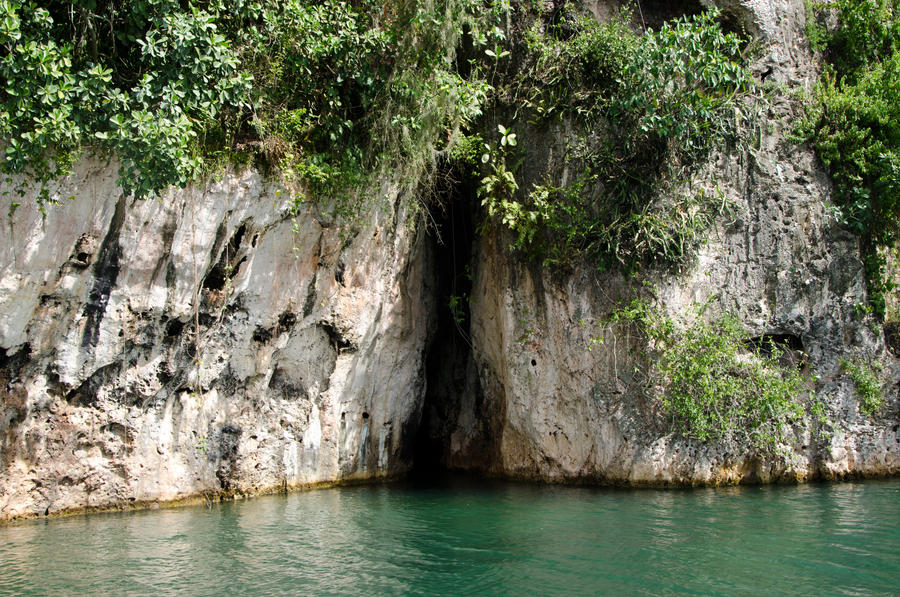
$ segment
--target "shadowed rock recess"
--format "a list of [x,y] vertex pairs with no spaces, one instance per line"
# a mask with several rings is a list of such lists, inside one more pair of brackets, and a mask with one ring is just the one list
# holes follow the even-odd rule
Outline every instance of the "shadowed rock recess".
[[[463,183],[441,191],[448,196],[428,227],[414,225],[388,184],[383,191],[389,200],[350,232],[305,203],[296,214],[286,192],[254,171],[227,172],[220,180],[166,193],[160,200],[134,201],[116,188],[116,165],[85,159],[50,191],[62,201],[41,217],[35,187],[19,197],[15,180],[3,188],[0,213],[18,202],[0,237],[0,520],[78,511],[214,499],[332,483],[368,481],[450,469],[527,479],[655,486],[784,481],[900,473],[899,361],[886,347],[883,328],[857,308],[868,300],[857,238],[827,217],[830,183],[812,151],[785,138],[798,110],[792,99],[775,97],[752,149],[720,149],[691,181],[699,188],[718,189],[732,207],[716,221],[694,259],[681,269],[646,273],[666,315],[687,314],[695,303],[737,316],[749,332],[748,344],[783,346],[824,405],[827,426],[806,415],[776,450],[762,451],[741,443],[688,440],[673,431],[657,400],[647,395],[634,372],[645,346],[624,328],[601,345],[594,340],[610,313],[633,295],[635,280],[588,266],[552,272],[510,250],[507,234],[482,222],[474,187]],[[730,25],[757,34],[766,50],[754,68],[776,84],[809,85],[815,75],[804,34],[802,1],[732,0],[718,3]],[[863,413],[853,382],[840,368],[844,357],[881,362],[885,404],[874,414]],[[699,11],[710,2],[644,3],[648,23]],[[522,134],[533,154],[556,141]],[[614,3],[599,3],[594,12],[602,18]]]

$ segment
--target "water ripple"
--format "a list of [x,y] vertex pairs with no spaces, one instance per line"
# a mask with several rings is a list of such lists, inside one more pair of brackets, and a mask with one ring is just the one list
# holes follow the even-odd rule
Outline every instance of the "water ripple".
[[439,485],[346,488],[263,498],[208,508],[188,508],[16,523],[0,527],[0,594],[157,594],[474,595],[568,595],[593,594],[684,595],[886,595],[900,592],[900,481],[822,485],[663,491],[628,491],[453,480]]

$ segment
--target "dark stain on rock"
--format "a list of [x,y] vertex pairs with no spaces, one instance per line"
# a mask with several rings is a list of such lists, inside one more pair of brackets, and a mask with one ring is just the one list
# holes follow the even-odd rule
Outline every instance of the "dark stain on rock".
[[86,319],[81,344],[83,348],[96,346],[99,336],[99,329],[109,301],[110,294],[116,283],[120,268],[120,253],[119,238],[125,215],[125,196],[121,195],[116,205],[115,212],[106,235],[100,246],[93,269],[94,281],[82,314]]
[[233,481],[237,471],[238,450],[239,440],[242,433],[242,429],[236,426],[229,424],[225,424],[219,429],[218,455],[220,463],[216,471],[216,476],[222,488],[222,490],[228,492],[233,490]]
[[304,304],[303,311],[303,316],[306,317],[310,315],[314,309],[316,298],[316,277],[313,276],[307,288],[307,293]]
[[317,323],[326,333],[330,341],[336,352],[354,352],[356,349],[331,322],[323,322],[325,321]]
[[900,357],[900,322],[889,322],[884,324],[883,329],[887,348],[895,357]]
[[67,393],[65,398],[68,403],[74,406],[96,406],[98,392],[101,387],[119,375],[121,368],[121,363],[115,362],[99,368],[87,378],[76,388]]
[[259,343],[264,344],[271,340],[273,333],[272,329],[261,326],[257,326],[254,331],[252,335],[252,341]]

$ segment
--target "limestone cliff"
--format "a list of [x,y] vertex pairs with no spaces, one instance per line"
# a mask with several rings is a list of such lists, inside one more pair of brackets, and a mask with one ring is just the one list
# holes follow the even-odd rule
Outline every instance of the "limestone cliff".
[[[659,485],[767,481],[900,473],[899,362],[886,348],[882,328],[871,318],[859,314],[867,295],[857,239],[828,216],[829,181],[812,151],[785,138],[798,109],[786,91],[771,103],[751,149],[721,148],[691,184],[721,191],[732,207],[716,223],[695,259],[681,270],[646,273],[667,313],[678,314],[697,302],[737,315],[757,338],[772,338],[804,358],[810,386],[823,398],[832,426],[817,436],[809,420],[797,426],[790,442],[771,455],[741,444],[689,441],[673,433],[657,404],[632,375],[642,346],[625,328],[607,328],[614,342],[592,343],[609,312],[634,293],[634,280],[586,265],[571,272],[549,271],[511,251],[503,232],[476,233],[477,205],[470,188],[455,199],[439,227],[414,225],[395,188],[384,185],[385,203],[353,227],[337,225],[324,207],[306,204],[295,212],[285,188],[247,169],[148,201],[133,201],[115,186],[115,165],[88,159],[50,190],[59,203],[41,217],[33,189],[20,198],[9,183],[0,201],[2,214],[16,202],[0,244],[0,520],[90,508],[108,508],[256,493],[324,483],[388,478],[406,473],[416,464],[531,479]],[[803,1],[730,0],[717,3],[734,23],[759,37],[766,48],[756,73],[786,87],[808,85],[816,73],[803,34]],[[840,369],[839,360],[850,355],[884,363],[888,403],[874,416],[861,414],[852,381]],[[462,293],[447,282],[469,267],[469,315],[448,311],[447,300]],[[647,18],[669,18],[667,3],[647,3]],[[554,141],[522,131],[532,151]],[[593,11],[601,18],[615,2],[599,2]]]
[[425,239],[406,226],[402,213],[378,212],[351,238],[310,207],[293,214],[287,192],[250,171],[150,201],[130,201],[115,187],[115,166],[87,160],[53,192],[60,201],[42,220],[33,197],[24,197],[0,242],[0,345],[5,350],[0,369],[0,518],[47,514],[87,507],[109,507],[228,494],[246,494],[334,481],[395,476],[408,470],[424,389],[423,354],[431,310]]

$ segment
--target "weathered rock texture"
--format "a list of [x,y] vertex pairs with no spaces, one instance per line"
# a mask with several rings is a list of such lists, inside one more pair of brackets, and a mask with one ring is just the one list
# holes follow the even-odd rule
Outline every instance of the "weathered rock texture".
[[[867,301],[857,240],[828,217],[829,181],[812,153],[784,138],[797,110],[786,98],[773,103],[751,148],[721,150],[693,183],[697,188],[719,189],[732,204],[731,214],[720,219],[693,263],[682,271],[647,273],[668,313],[683,314],[696,302],[738,315],[756,336],[768,336],[809,355],[806,367],[834,425],[814,436],[814,421],[801,425],[780,454],[762,455],[747,446],[686,441],[677,437],[634,373],[643,342],[626,327],[601,322],[634,291],[635,282],[585,266],[571,273],[546,271],[510,252],[501,233],[475,236],[474,203],[458,202],[439,243],[408,226],[399,200],[371,215],[352,236],[310,206],[292,214],[289,194],[250,171],[141,203],[125,198],[114,184],[116,166],[88,160],[53,191],[60,201],[42,220],[32,193],[20,198],[10,186],[0,202],[0,213],[19,202],[0,240],[0,520],[89,508],[118,507],[398,475],[419,462],[493,474],[558,481],[646,484],[693,484],[900,473],[896,358],[886,350],[882,329],[856,309]],[[779,85],[808,87],[815,73],[804,39],[803,0],[723,0],[720,4],[731,23],[761,37],[769,51],[756,65],[760,76]],[[845,355],[884,362],[888,403],[875,417],[861,414],[851,380],[839,370]],[[711,2],[646,2],[642,2],[648,22],[703,8]],[[447,300],[471,297],[468,316],[446,311]],[[559,140],[527,138],[532,153]],[[597,2],[594,11],[601,19],[617,2]]]
[[[88,160],[54,192],[61,202],[42,219],[33,196],[23,197],[0,242],[0,469],[0,519],[90,507],[112,507],[235,493],[241,494],[334,481],[388,477],[407,471],[424,388],[423,354],[431,309],[425,269],[426,245],[406,227],[401,213],[378,213],[351,239],[309,208],[292,215],[289,194],[250,171],[148,202],[127,200],[115,186],[115,167]],[[13,193],[0,206],[6,214]]]
[[[657,402],[647,396],[635,371],[646,345],[628,325],[604,325],[611,312],[640,293],[641,284],[614,274],[597,274],[589,264],[565,276],[524,262],[506,249],[510,239],[497,234],[479,239],[474,250],[474,283],[471,295],[471,351],[442,373],[450,392],[435,390],[440,407],[431,406],[425,415],[441,461],[450,467],[507,476],[562,481],[663,485],[750,482],[900,473],[900,433],[898,429],[898,361],[885,348],[882,328],[859,312],[867,299],[857,239],[829,217],[830,182],[811,151],[786,139],[799,114],[796,104],[784,97],[773,101],[748,149],[721,150],[693,182],[694,188],[725,195],[732,211],[717,223],[695,261],[683,271],[646,273],[640,278],[658,289],[659,303],[670,316],[688,316],[694,304],[711,304],[708,313],[735,313],[755,337],[768,337],[808,359],[806,375],[819,377],[809,384],[826,404],[832,424],[814,434],[818,424],[808,420],[778,454],[763,454],[744,444],[690,442],[673,434]],[[718,3],[737,22],[761,37],[769,49],[756,68],[777,84],[809,87],[815,73],[804,35],[803,1],[744,0]],[[883,362],[888,405],[874,416],[861,415],[852,381],[839,370],[841,357]]]

